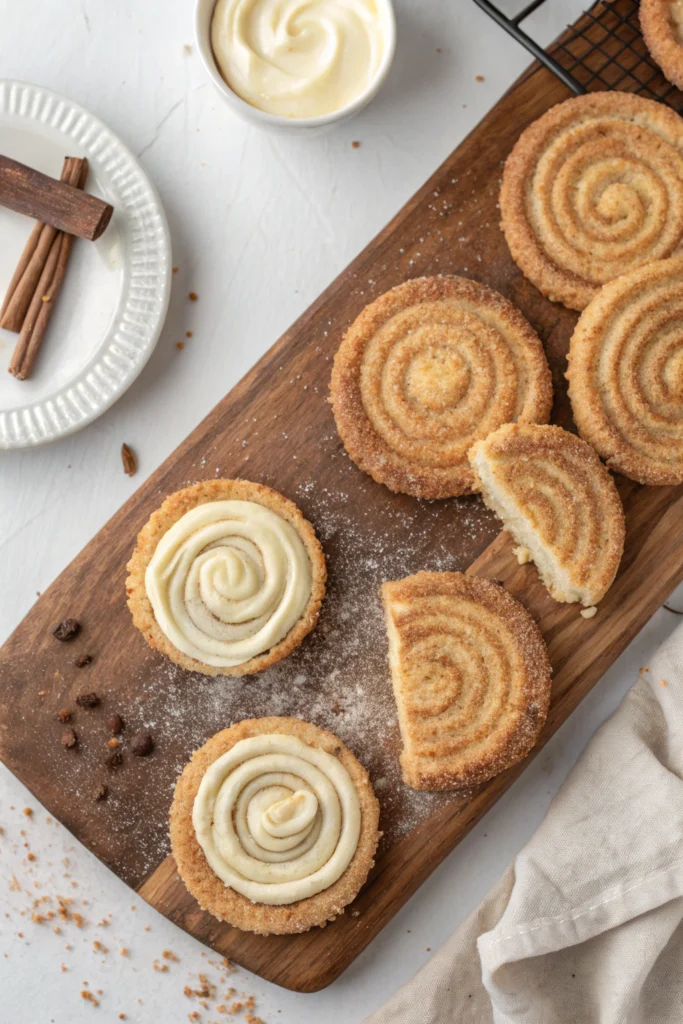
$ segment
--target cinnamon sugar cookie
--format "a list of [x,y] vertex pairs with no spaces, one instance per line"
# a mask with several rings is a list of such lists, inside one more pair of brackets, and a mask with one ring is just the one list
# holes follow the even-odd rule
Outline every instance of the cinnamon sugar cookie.
[[581,315],[570,342],[567,376],[573,415],[580,433],[615,470],[643,484],[660,485],[683,483],[683,257],[653,263],[630,273],[605,286]]
[[347,332],[335,357],[331,386],[331,401],[338,430],[351,459],[374,479],[393,490],[424,498],[441,498],[473,492],[475,482],[466,454],[472,443],[506,421],[547,421],[552,403],[551,376],[541,342],[521,313],[501,295],[474,281],[449,275],[411,280],[390,290],[365,308]]
[[642,265],[673,255],[683,241],[683,120],[667,106],[627,93],[608,91],[573,98],[555,106],[522,133],[506,162],[500,197],[502,228],[513,258],[527,278],[549,299],[582,311],[603,284]]
[[498,585],[478,577],[450,572],[421,572],[402,580],[383,584],[382,595],[388,631],[390,665],[404,749],[401,758],[404,781],[415,789],[441,790],[471,786],[487,780],[523,758],[535,744],[546,717],[550,698],[551,668],[542,634],[525,608]]
[[170,813],[171,846],[182,880],[204,910],[238,928],[265,935],[302,932],[333,920],[356,896],[372,867],[378,840],[379,807],[366,771],[344,744],[331,733],[298,719],[275,717],[242,721],[213,736],[195,753],[178,780]]
[[591,446],[558,426],[506,425],[474,446],[469,456],[480,480],[483,499],[498,515],[522,549],[517,552],[523,561],[533,560],[545,585],[554,599],[561,602],[580,602],[587,607],[595,606],[611,586],[622,557],[625,531],[623,508],[614,481]]
[[127,594],[134,622],[149,644],[185,668],[209,675],[240,675],[260,671],[288,655],[315,626],[325,590],[326,572],[324,555],[312,527],[293,503],[267,486],[242,480],[209,480],[187,488],[168,497],[143,528],[128,567]]
[[665,77],[679,89],[683,89],[683,0],[641,0],[639,8],[639,16],[642,33],[650,54],[661,69]]

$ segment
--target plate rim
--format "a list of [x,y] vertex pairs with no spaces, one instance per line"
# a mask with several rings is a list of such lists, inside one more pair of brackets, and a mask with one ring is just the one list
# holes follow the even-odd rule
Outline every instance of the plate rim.
[[[41,446],[70,435],[87,426],[114,405],[140,375],[156,346],[165,322],[170,300],[172,277],[172,251],[169,225],[157,188],[140,162],[125,143],[96,115],[80,104],[45,86],[16,79],[0,78],[0,115],[13,115],[45,125],[72,140],[109,180],[115,173],[122,188],[135,195],[130,209],[122,203],[118,207],[136,215],[142,228],[141,238],[143,258],[155,264],[155,270],[138,269],[126,274],[133,256],[130,250],[124,265],[124,280],[117,313],[88,364],[68,382],[46,397],[9,409],[0,409],[0,450],[17,450]],[[150,279],[154,294],[151,300],[144,297],[135,279]]]

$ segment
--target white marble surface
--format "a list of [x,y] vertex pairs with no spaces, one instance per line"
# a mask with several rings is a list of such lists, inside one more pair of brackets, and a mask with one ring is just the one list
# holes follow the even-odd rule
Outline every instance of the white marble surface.
[[[49,0],[0,0],[1,74],[47,85],[90,107],[137,152],[159,189],[170,220],[177,273],[167,323],[152,361],[126,396],[94,425],[61,443],[39,450],[0,455],[0,640],[5,638],[52,579],[318,293],[392,216],[523,69],[527,57],[467,0],[398,1],[399,46],[394,69],[382,94],[358,119],[325,136],[307,140],[264,135],[234,119],[208,84],[192,43],[191,0]],[[193,1009],[206,1022],[227,1018],[182,995],[185,984],[197,989],[197,972],[209,970],[202,947],[148,908],[42,811],[4,768],[0,781],[0,1020],[20,1024],[106,1020],[185,1022]],[[420,966],[491,886],[543,816],[549,801],[592,732],[618,702],[658,642],[672,630],[676,617],[661,610],[515,785],[336,984],[308,997],[281,991],[240,970],[228,983],[256,997],[257,1013],[269,1024],[357,1023]],[[46,895],[41,914],[66,893],[89,904],[80,909],[90,923],[80,929],[20,916],[35,897]],[[535,16],[535,33],[547,41],[581,8],[581,0],[566,0]],[[133,481],[121,473],[119,450],[124,439],[140,453],[140,472]],[[101,993],[99,1009],[80,997],[84,980]],[[153,969],[164,948],[180,957],[163,972]],[[92,948],[97,940],[109,948],[107,955]],[[200,295],[195,305],[186,300],[191,289]],[[110,926],[96,926],[109,913]]]

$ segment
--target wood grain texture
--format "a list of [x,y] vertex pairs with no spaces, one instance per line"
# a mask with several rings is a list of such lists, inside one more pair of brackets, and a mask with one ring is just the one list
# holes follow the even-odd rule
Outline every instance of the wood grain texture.
[[[343,453],[326,399],[331,359],[346,327],[370,299],[409,277],[442,272],[460,273],[495,287],[520,307],[542,338],[551,364],[556,392],[554,421],[570,425],[564,378],[567,346],[577,315],[545,300],[521,275],[509,257],[498,223],[497,199],[502,162],[523,128],[567,93],[547,72],[536,70],[514,88],[383,231],[124,506],[45,593],[0,652],[0,754],[7,765],[78,838],[162,913],[216,950],[277,984],[306,992],[325,987],[344,970],[522,771],[525,761],[473,791],[415,799],[392,773],[400,745],[392,700],[378,592],[380,582],[425,568],[465,569],[502,582],[535,616],[547,641],[554,670],[553,698],[539,750],[683,577],[683,489],[645,488],[619,480],[627,517],[627,546],[618,578],[592,621],[582,619],[576,606],[556,605],[540,584],[533,566],[519,566],[495,519],[475,497],[431,503],[393,494],[357,470]],[[385,835],[372,876],[349,912],[324,929],[289,937],[257,937],[223,925],[202,912],[177,877],[166,839],[166,819],[174,781],[193,749],[233,720],[269,712],[301,715],[337,732],[368,768],[378,787]],[[124,603],[125,566],[139,529],[168,492],[217,473],[265,482],[295,500],[320,533],[328,560],[329,588],[319,627],[277,672],[233,682],[206,680],[170,666],[137,636]],[[76,694],[95,689],[104,699],[101,707],[73,717],[80,744],[73,752],[61,749],[57,708],[74,705]],[[123,766],[108,776],[103,765],[107,714],[117,711],[126,719]],[[143,724],[153,726],[155,754],[143,760],[129,757],[125,739]],[[83,629],[74,641],[60,645],[51,635],[55,624],[68,615],[80,619]],[[96,804],[92,794],[102,779],[111,787],[109,799]],[[81,670],[73,662],[82,653],[92,653],[94,662]]]

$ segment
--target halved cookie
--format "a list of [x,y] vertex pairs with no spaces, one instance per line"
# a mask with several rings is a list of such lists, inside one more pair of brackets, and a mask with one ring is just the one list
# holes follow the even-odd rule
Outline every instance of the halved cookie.
[[604,91],[566,100],[552,108],[521,134],[505,164],[500,197],[502,228],[512,256],[526,277],[549,299],[582,311],[603,284],[642,265],[673,255],[683,241],[683,119],[666,105],[623,92]]
[[573,415],[581,436],[593,446],[611,468],[645,485],[674,485],[683,482],[683,258],[655,262],[623,276],[603,288],[580,316],[570,343],[567,375]]
[[412,280],[394,288],[367,306],[348,330],[335,357],[331,383],[331,401],[338,430],[351,459],[377,481],[396,491],[431,499],[470,493],[476,487],[466,453],[473,442],[503,423],[515,421],[547,422],[552,404],[551,374],[540,339],[519,311],[501,295],[476,282],[450,275]]
[[523,560],[533,560],[545,585],[554,599],[561,602],[580,602],[587,607],[597,605],[612,584],[622,557],[625,532],[623,507],[613,479],[591,446],[574,435],[557,426],[507,425],[473,446],[469,457],[479,480],[484,501],[498,516],[520,546]]
[[325,591],[326,569],[323,551],[311,525],[293,503],[267,486],[242,480],[211,480],[188,487],[168,497],[143,528],[128,566],[127,595],[134,622],[149,644],[185,668],[209,675],[240,675],[260,671],[288,655],[315,626]]
[[499,586],[483,579],[458,573],[421,572],[402,580],[383,584],[382,593],[389,640],[389,658],[404,750],[401,755],[404,781],[415,789],[439,790],[461,788],[480,783],[522,759],[535,744],[546,717],[550,698],[551,666],[539,628],[524,607]]
[[650,54],[661,69],[665,77],[679,89],[683,89],[683,0],[641,0],[639,7],[639,16],[642,33]]
[[333,920],[356,897],[372,866],[378,841],[379,806],[364,768],[337,736],[299,719],[273,717],[242,721],[215,735],[196,751],[177,782],[170,814],[171,843],[178,870],[187,888],[204,910],[240,929],[265,935],[302,932]]

